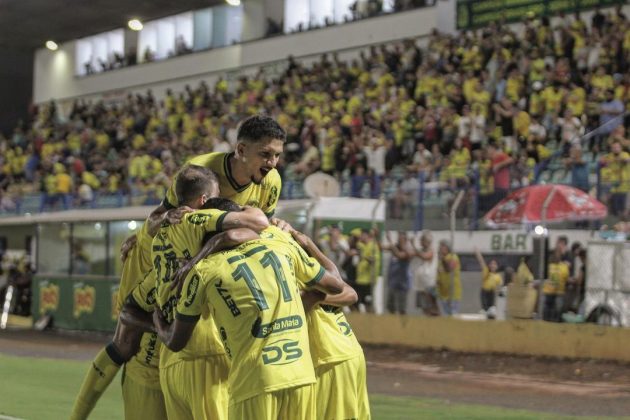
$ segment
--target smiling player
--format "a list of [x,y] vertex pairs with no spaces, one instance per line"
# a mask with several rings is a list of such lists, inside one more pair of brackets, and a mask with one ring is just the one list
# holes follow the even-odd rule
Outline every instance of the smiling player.
[[[281,188],[281,177],[275,168],[282,152],[286,138],[286,133],[275,120],[266,116],[255,115],[244,120],[239,126],[235,151],[230,153],[215,152],[194,157],[187,163],[206,167],[213,171],[219,179],[220,197],[229,199],[240,205],[260,208],[268,217],[272,217],[277,204]],[[161,206],[153,212],[152,217],[179,206],[180,202],[172,185]]]

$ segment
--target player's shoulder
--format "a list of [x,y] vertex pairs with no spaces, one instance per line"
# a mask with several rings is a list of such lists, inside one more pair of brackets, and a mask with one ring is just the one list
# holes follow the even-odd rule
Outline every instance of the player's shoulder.
[[188,164],[203,166],[212,169],[218,165],[222,165],[228,153],[222,152],[212,152],[210,153],[198,155],[188,160]]
[[261,239],[273,240],[286,241],[292,236],[287,232],[286,232],[274,225],[270,225],[261,232],[260,235]]
[[199,209],[184,215],[184,220],[190,224],[199,225],[205,224],[213,218],[218,219],[227,212],[221,210],[215,209]]
[[261,184],[265,187],[271,187],[273,186],[280,187],[282,183],[280,175],[277,169],[273,168],[264,178]]
[[222,260],[218,255],[222,253],[216,253],[218,254],[213,254],[203,259],[196,264],[191,271],[192,274],[193,272],[201,277],[201,279],[210,280],[215,273],[220,270],[222,265]]

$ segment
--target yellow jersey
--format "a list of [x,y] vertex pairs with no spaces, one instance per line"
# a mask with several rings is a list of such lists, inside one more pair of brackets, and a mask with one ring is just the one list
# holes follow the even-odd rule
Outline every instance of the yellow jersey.
[[341,309],[327,305],[323,305],[312,310],[307,313],[307,321],[310,345],[310,349],[314,367],[317,368],[324,365],[336,363],[351,359],[363,353],[362,349],[349,323]]
[[558,263],[550,263],[548,266],[548,271],[549,279],[544,282],[543,287],[543,293],[550,295],[564,295],[566,284],[570,276],[569,269],[569,265],[564,262]]
[[[232,176],[229,161],[230,157],[235,153],[216,152],[197,156],[189,160],[186,164],[191,164],[205,167],[213,171],[217,176],[219,181],[220,197],[226,198],[231,200],[242,206],[250,206],[260,208],[269,218],[273,215],[278,201],[281,189],[281,179],[277,170],[273,169],[265,176],[260,184],[251,182],[245,185],[239,185]],[[166,194],[163,204],[168,208],[173,208],[179,206],[179,201],[176,195],[175,186],[176,182],[174,180]]]
[[366,243],[360,241],[357,245],[360,258],[357,267],[357,274],[356,283],[360,285],[368,285],[373,283],[378,275],[376,270],[378,247],[374,241],[370,241]]
[[448,263],[455,265],[451,272],[445,270],[441,261],[438,264],[437,287],[439,298],[443,300],[461,300],[462,292],[460,273],[461,273],[461,266],[459,258],[456,254],[450,253],[444,258]]
[[[148,312],[154,311],[156,303],[169,324],[173,322],[178,301],[177,290],[171,290],[170,285],[173,276],[178,268],[178,260],[184,258],[190,258],[199,252],[203,244],[204,236],[208,233],[221,230],[222,221],[227,212],[214,209],[207,209],[188,213],[183,217],[181,223],[174,225],[163,225],[153,239],[151,257],[153,264],[153,269],[133,291],[132,296],[137,305]],[[201,322],[194,330],[190,340],[185,348],[181,351],[176,353],[163,346],[160,352],[160,367],[165,368],[181,360],[188,360],[201,357],[224,354],[221,342],[210,314],[206,311]]]
[[325,272],[316,260],[310,257],[293,241],[289,241],[274,225],[262,232],[260,239],[247,242],[233,249],[217,253],[198,263],[188,276],[183,287],[182,299],[178,302],[176,315],[179,319],[198,318],[207,308],[211,309],[227,354],[235,362],[232,366],[228,380],[232,405],[260,394],[315,383],[315,377],[309,349],[309,341],[304,312],[298,289],[298,283],[307,287],[319,281]]
[[484,267],[482,270],[482,290],[487,291],[494,291],[502,284],[502,280],[500,274],[495,272],[490,272],[488,268]]
[[[150,253],[152,238],[148,233],[148,225],[146,222],[136,235],[137,240],[136,246],[131,249],[123,266],[116,302],[116,311],[119,312],[125,300],[142,281],[151,270],[151,257]],[[161,342],[155,333],[145,333],[142,337],[139,350],[126,365],[126,373],[145,384],[149,384],[159,388],[159,377],[157,369],[159,365],[159,357],[161,346]],[[150,306],[149,312],[153,310],[153,305]]]
[[[170,283],[178,267],[178,260],[182,258],[188,259],[197,254],[203,245],[204,236],[208,233],[222,230],[222,222],[227,212],[214,209],[206,209],[186,214],[180,223],[175,225],[164,225],[158,232],[153,240],[152,249],[152,257],[154,268],[155,300],[169,324],[174,320],[175,310],[179,300],[177,290],[171,290]],[[225,353],[219,336],[210,313],[206,311],[203,315],[202,319],[193,332],[188,344],[182,351],[175,353],[164,346],[160,355],[160,367],[164,368],[179,361],[221,354]]]

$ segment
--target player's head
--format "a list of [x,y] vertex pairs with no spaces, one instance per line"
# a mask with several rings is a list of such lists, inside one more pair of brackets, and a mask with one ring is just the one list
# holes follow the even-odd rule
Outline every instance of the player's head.
[[494,273],[498,271],[498,263],[495,259],[491,259],[488,265],[488,267],[489,271]]
[[201,166],[193,165],[187,165],[178,173],[175,187],[180,206],[188,206],[194,209],[201,208],[208,199],[215,197],[219,194],[219,186],[217,176],[209,169]]
[[201,208],[204,209],[214,209],[231,212],[242,211],[242,207],[233,201],[226,198],[218,197],[214,197],[208,199]]
[[286,138],[286,132],[275,120],[270,117],[261,115],[254,115],[242,121],[239,125],[237,133],[236,158],[241,162],[248,172],[247,175],[253,183],[260,183],[267,173],[276,167],[277,163],[282,152]]

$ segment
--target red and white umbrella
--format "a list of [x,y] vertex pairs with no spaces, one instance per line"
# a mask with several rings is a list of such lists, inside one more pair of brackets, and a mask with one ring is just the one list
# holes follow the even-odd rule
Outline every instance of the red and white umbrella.
[[566,185],[542,184],[525,187],[515,191],[502,200],[485,215],[484,220],[490,226],[496,226],[522,224],[545,223],[585,220],[598,220],[607,216],[607,207],[596,199],[581,190]]

